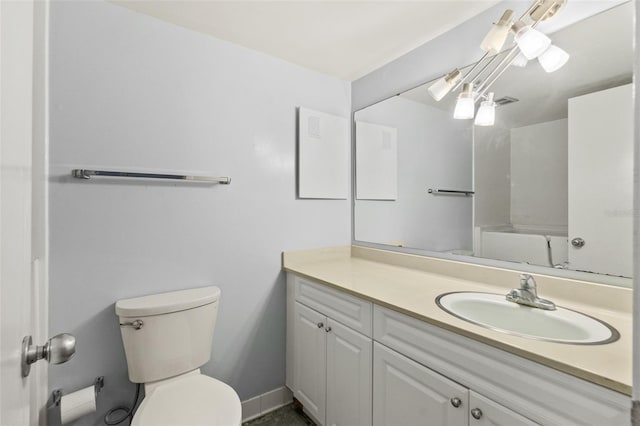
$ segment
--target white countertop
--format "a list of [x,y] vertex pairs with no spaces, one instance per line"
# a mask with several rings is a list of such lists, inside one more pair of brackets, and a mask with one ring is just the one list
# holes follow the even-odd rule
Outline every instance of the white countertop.
[[440,309],[435,302],[436,297],[443,293],[455,291],[475,291],[505,294],[512,288],[519,286],[519,272],[517,271],[353,246],[341,247],[283,253],[283,269],[312,279],[380,305],[520,356],[625,394],[631,396],[632,382],[632,289],[532,274],[537,279],[539,296],[553,300],[557,305],[578,311],[606,322],[618,330],[621,339],[605,345],[573,345],[535,340],[511,335],[488,329],[457,318]]

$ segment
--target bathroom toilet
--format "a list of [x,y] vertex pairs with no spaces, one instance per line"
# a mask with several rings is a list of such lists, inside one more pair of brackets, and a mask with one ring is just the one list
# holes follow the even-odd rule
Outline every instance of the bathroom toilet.
[[240,399],[234,390],[226,384],[211,377],[201,374],[200,367],[209,361],[220,293],[219,287],[206,287],[151,295],[117,301],[116,305],[127,362],[129,378],[132,382],[145,384],[145,397],[136,411],[132,422],[133,426],[152,426],[172,425],[189,426],[240,425],[242,416]]

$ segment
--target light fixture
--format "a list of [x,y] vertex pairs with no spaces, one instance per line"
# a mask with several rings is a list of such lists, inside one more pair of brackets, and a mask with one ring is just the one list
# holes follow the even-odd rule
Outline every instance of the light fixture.
[[[566,63],[569,57],[568,53],[552,44],[549,37],[534,28],[541,22],[556,16],[565,4],[567,0],[535,0],[519,18],[512,20],[513,10],[506,10],[498,21],[494,23],[479,45],[485,54],[462,74],[457,68],[428,87],[428,92],[436,101],[440,101],[450,92],[454,92],[462,85],[462,89],[457,97],[454,113],[454,119],[474,119],[476,100],[482,100],[474,123],[479,126],[489,126],[495,123],[495,110],[494,93],[488,91],[510,66],[525,67],[529,60],[537,58],[546,72],[554,72]],[[511,33],[513,34],[513,43],[507,52],[502,50]]]
[[512,63],[512,65],[520,68],[525,68],[528,63],[528,59],[520,52],[514,59]]
[[566,64],[570,56],[567,52],[555,45],[551,45],[545,52],[538,57],[538,60],[543,68],[547,73],[551,73],[559,69]]
[[454,69],[452,72],[443,77],[439,79],[427,89],[430,95],[437,101],[441,100],[452,88],[461,78],[461,74],[458,69]]
[[495,121],[495,112],[496,104],[494,101],[494,93],[492,92],[487,95],[487,99],[481,103],[481,105],[476,116],[474,124],[478,126],[490,126],[494,125]]
[[515,35],[514,39],[524,56],[529,60],[537,58],[540,55],[551,45],[551,41],[549,37],[531,27],[520,20],[513,24],[512,29]]
[[485,51],[494,54],[501,51],[508,36],[511,25],[511,19],[513,15],[513,10],[508,9],[503,14],[497,23],[493,24],[490,30],[480,44],[481,49]]
[[454,119],[470,119],[474,117],[475,111],[475,102],[473,90],[473,84],[469,83],[464,83],[463,88],[457,99],[454,112]]

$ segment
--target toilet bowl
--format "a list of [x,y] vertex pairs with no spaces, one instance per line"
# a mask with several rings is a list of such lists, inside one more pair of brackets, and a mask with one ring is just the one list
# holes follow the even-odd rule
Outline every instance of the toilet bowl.
[[129,378],[132,382],[145,384],[145,396],[134,415],[132,425],[137,426],[218,426],[237,426],[241,424],[241,405],[239,397],[229,385],[200,373],[200,367],[209,361],[210,357],[220,292],[219,288],[211,286],[200,288],[157,294],[118,301],[116,305],[127,362]]

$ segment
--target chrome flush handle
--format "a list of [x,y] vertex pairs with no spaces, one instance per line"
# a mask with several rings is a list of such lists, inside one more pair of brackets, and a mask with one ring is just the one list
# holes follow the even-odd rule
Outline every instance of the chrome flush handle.
[[135,329],[136,330],[138,330],[142,328],[144,324],[142,320],[138,319],[135,320],[131,322],[120,323],[120,327],[131,327]]

